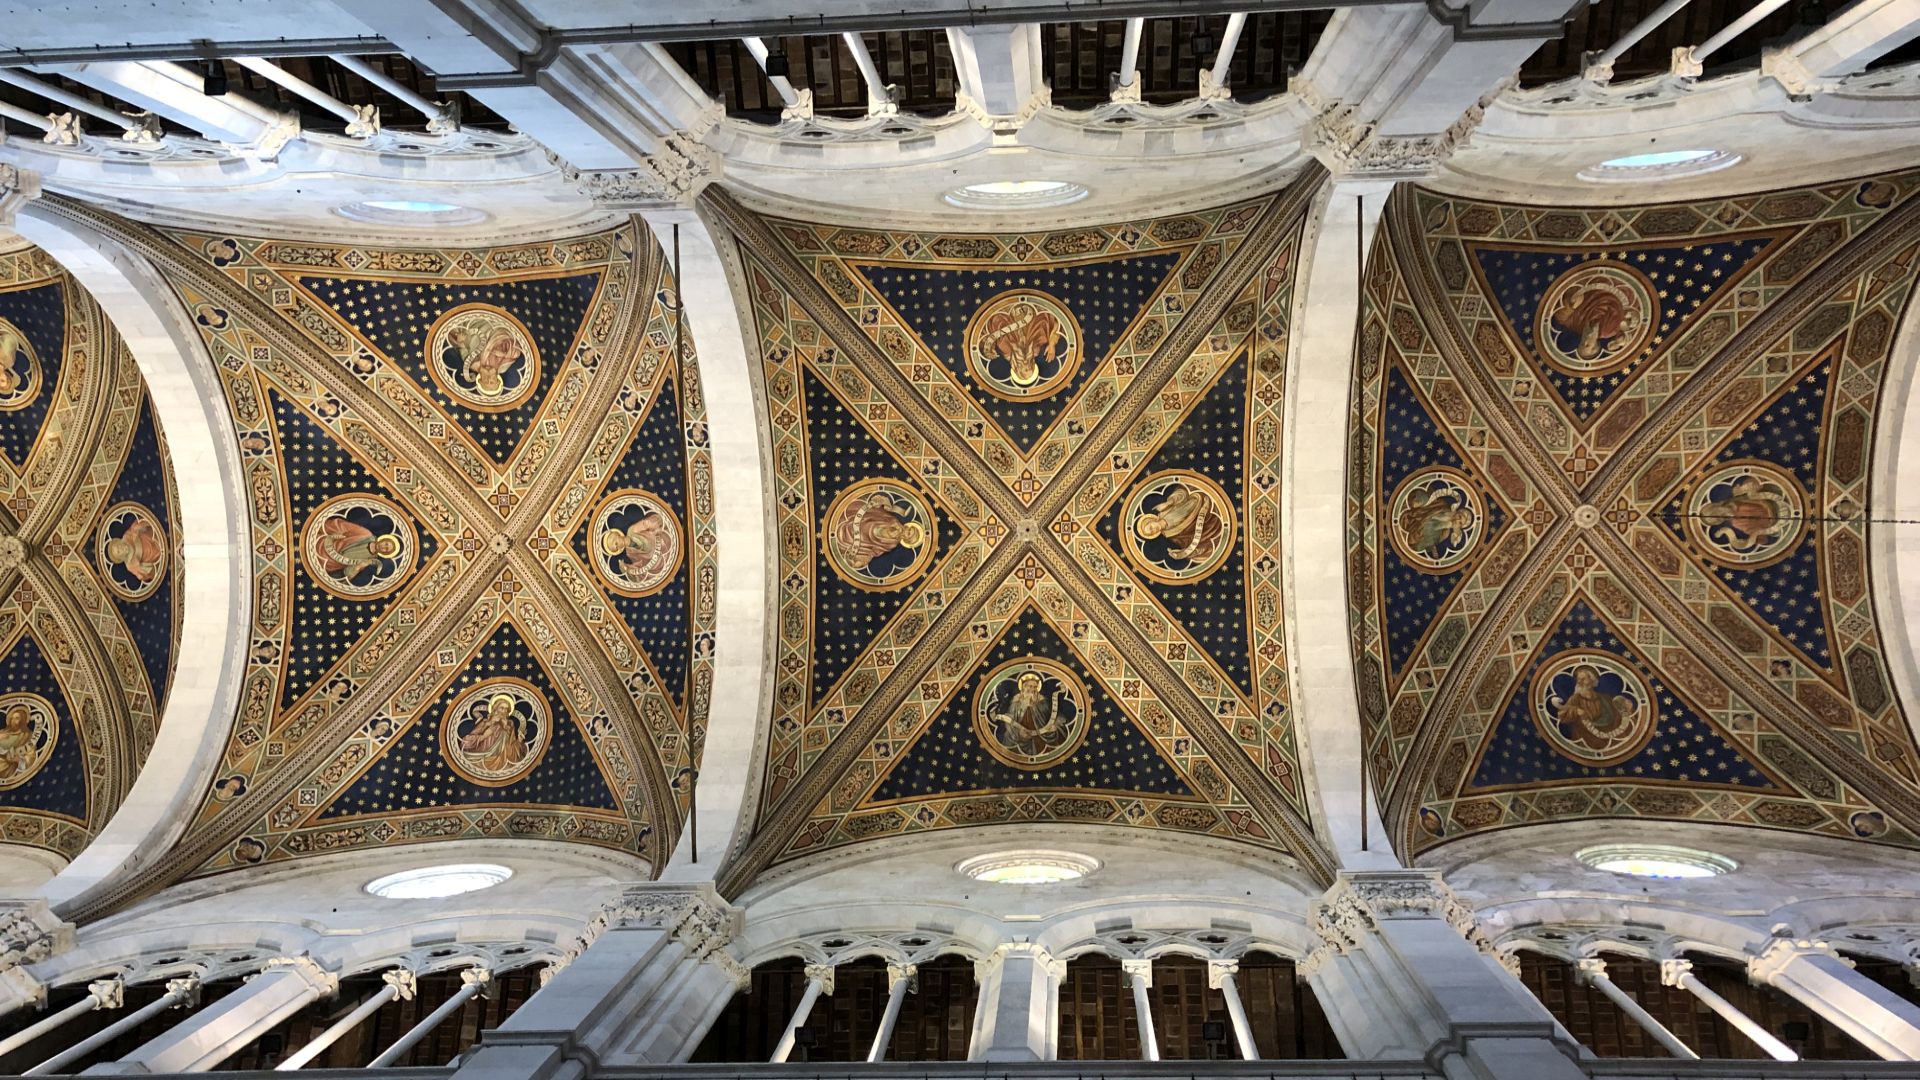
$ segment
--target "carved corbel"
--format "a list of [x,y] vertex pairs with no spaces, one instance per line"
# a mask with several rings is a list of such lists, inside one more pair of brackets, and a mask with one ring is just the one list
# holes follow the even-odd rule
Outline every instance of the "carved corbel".
[[1760,71],[1762,77],[1774,79],[1794,101],[1808,101],[1817,93],[1828,89],[1828,83],[1807,68],[1796,53],[1789,47],[1762,49]]
[[[38,900],[0,910],[0,972],[42,961],[72,945],[74,926],[59,919],[45,901]],[[12,224],[14,209],[39,194],[38,175],[12,166],[0,165],[0,224]]]
[[1693,46],[1674,47],[1671,54],[1670,74],[1677,78],[1696,79],[1702,75],[1704,70],[1702,62],[1696,58]]
[[1226,84],[1214,85],[1212,69],[1204,67],[1199,71],[1197,97],[1203,101],[1220,101],[1231,100],[1232,94],[1230,87]]
[[699,142],[691,133],[677,132],[664,136],[659,149],[644,160],[640,168],[629,170],[580,170],[561,163],[563,178],[600,206],[609,209],[644,209],[665,206],[689,206],[705,187],[719,178],[722,169],[720,156]]
[[1118,104],[1138,104],[1141,100],[1141,81],[1140,74],[1137,70],[1129,73],[1129,80],[1121,83],[1119,73],[1113,74],[1109,100]]
[[796,100],[782,109],[781,118],[783,122],[792,121],[805,123],[813,120],[815,113],[813,92],[811,88],[801,88],[796,90]]
[[1120,961],[1120,967],[1131,981],[1150,989],[1153,985],[1153,965],[1150,959],[1125,959]]
[[281,957],[270,959],[264,964],[260,976],[279,970],[291,970],[318,990],[322,997],[331,997],[338,993],[339,975],[324,968],[312,956],[301,955],[290,957]]
[[1235,960],[1227,960],[1209,959],[1207,965],[1208,989],[1219,990],[1231,979],[1236,975],[1239,969],[1239,962]]
[[356,117],[346,125],[345,134],[356,138],[368,138],[378,134],[381,129],[381,119],[377,105],[349,105]]
[[414,972],[406,968],[395,968],[382,973],[382,981],[395,988],[395,999],[402,1001],[412,1001],[417,994],[417,980]]
[[1855,966],[1854,961],[1837,953],[1829,942],[1806,939],[1779,938],[1771,940],[1757,955],[1750,957],[1747,963],[1747,976],[1752,984],[1773,985],[1789,965],[1805,957],[1822,956],[1838,961],[1850,968]]
[[151,110],[124,114],[134,125],[124,131],[121,137],[124,142],[148,145],[156,144],[164,138],[164,129],[158,117]]
[[84,136],[79,120],[72,112],[48,114],[47,118],[51,126],[47,129],[42,138],[42,143],[60,146],[74,146],[79,144]]

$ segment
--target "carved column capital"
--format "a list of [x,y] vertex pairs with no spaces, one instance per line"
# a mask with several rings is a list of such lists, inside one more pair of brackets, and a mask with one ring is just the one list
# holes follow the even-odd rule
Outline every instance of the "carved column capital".
[[1239,972],[1239,961],[1230,959],[1209,959],[1207,964],[1208,988],[1213,989],[1221,989],[1224,984]]
[[906,963],[888,963],[886,967],[889,990],[895,985],[903,981],[908,982],[911,991],[917,992],[917,965]]
[[417,980],[414,972],[406,968],[395,968],[382,973],[382,981],[395,988],[395,999],[402,1001],[412,1001],[417,994]]
[[697,959],[725,963],[716,958],[727,955],[724,951],[741,927],[741,913],[720,897],[709,882],[691,886],[651,883],[629,887],[621,897],[602,906],[589,921],[574,945],[564,951],[568,962],[610,929],[647,929],[667,931]]
[[166,980],[165,987],[168,994],[179,996],[171,1008],[192,1008],[198,1006],[201,981],[198,976],[189,975]]
[[1153,987],[1153,965],[1150,959],[1124,959],[1120,961],[1121,970],[1132,980],[1148,988]]
[[1747,972],[1750,983],[1773,985],[1786,968],[1795,961],[1806,957],[1823,956],[1852,967],[1856,965],[1851,960],[1839,955],[1828,942],[1808,939],[1777,938],[1772,940],[1747,962]]
[[829,996],[833,994],[835,989],[835,966],[830,964],[807,964],[804,969],[805,976],[810,980],[815,980],[821,983],[821,993]]
[[1481,98],[1444,131],[1427,134],[1392,136],[1380,134],[1376,122],[1363,116],[1356,105],[1323,97],[1309,80],[1291,79],[1288,88],[1310,112],[1305,148],[1319,157],[1338,180],[1390,180],[1419,179],[1430,175],[1438,165],[1467,144],[1484,117],[1486,107],[1513,82],[1507,79]]
[[1672,958],[1660,961],[1660,974],[1662,985],[1670,987],[1680,988],[1691,974],[1693,967],[1691,960]]
[[1336,955],[1356,947],[1385,922],[1410,919],[1441,919],[1484,954],[1494,957],[1510,971],[1518,971],[1518,958],[1501,952],[1479,924],[1473,910],[1446,885],[1436,870],[1396,870],[1353,873],[1343,872],[1311,913],[1309,924]]
[[1672,48],[1670,63],[1670,74],[1675,77],[1692,79],[1701,76],[1704,70],[1702,62],[1696,58],[1692,45]]
[[485,997],[489,994],[491,987],[493,974],[488,968],[470,967],[461,970],[460,974],[463,986],[478,986],[477,996]]
[[1575,960],[1573,966],[1579,980],[1583,984],[1590,984],[1595,978],[1606,978],[1606,961],[1597,957],[1583,957]]
[[278,970],[292,971],[318,990],[323,997],[330,997],[337,993],[339,985],[339,974],[327,970],[309,955],[268,959],[262,968],[262,975]]
[[124,985],[118,977],[90,981],[87,988],[88,995],[95,1003],[95,1008],[104,1010],[121,1008],[124,1002]]

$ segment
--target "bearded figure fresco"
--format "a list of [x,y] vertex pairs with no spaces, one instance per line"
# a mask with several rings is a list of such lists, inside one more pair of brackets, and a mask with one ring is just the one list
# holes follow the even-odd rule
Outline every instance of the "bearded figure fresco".
[[988,751],[1001,762],[1026,770],[1043,769],[1069,756],[1085,736],[1087,693],[1076,677],[1063,666],[1045,658],[1029,657],[1006,663],[988,674],[977,691],[974,712],[975,731]]
[[845,580],[861,589],[884,590],[900,587],[915,578],[931,557],[929,513],[921,497],[907,486],[889,481],[867,480],[852,485],[832,502],[823,522],[823,543],[830,567]]
[[107,586],[122,599],[133,601],[144,600],[158,589],[169,562],[169,547],[164,529],[152,511],[137,503],[123,502],[110,508],[102,521],[96,541],[97,562]]
[[1543,298],[1536,330],[1537,341],[1545,360],[1569,374],[1584,377],[1600,376],[1634,361],[1648,343],[1659,320],[1659,306],[1650,282],[1638,271],[1622,264],[1598,261],[1577,265],[1556,279]]
[[969,323],[966,334],[968,367],[986,391],[1007,399],[1030,400],[1051,394],[1069,381],[1079,362],[1081,334],[1071,315],[1057,299],[1036,290],[1022,290],[998,295],[981,307]]
[[520,679],[502,678],[475,684],[450,705],[441,723],[441,744],[443,754],[462,777],[485,786],[502,786],[515,782],[530,772],[545,752],[551,736],[551,723],[543,694]]
[[1150,478],[1129,500],[1124,511],[1125,545],[1137,568],[1154,579],[1176,584],[1200,580],[1223,563],[1232,546],[1234,513],[1223,489],[1215,482],[1196,473],[1176,469]]
[[401,583],[413,567],[415,553],[412,531],[398,507],[379,497],[355,495],[330,500],[315,511],[306,527],[302,550],[308,572],[323,589],[345,598],[362,599],[386,594]]
[[1783,470],[1767,462],[1750,461],[1732,464],[1715,470],[1697,486],[1688,502],[1687,519],[1688,532],[1710,558],[1729,565],[1750,567],[1771,562],[1789,553],[1796,545],[1805,523],[1805,505],[1799,482]]
[[1405,563],[1430,574],[1450,572],[1471,554],[1482,532],[1485,513],[1480,497],[1465,476],[1442,466],[1421,471],[1403,482],[1392,498],[1388,516],[1389,541]]
[[1613,765],[1637,753],[1652,735],[1654,720],[1649,694],[1638,676],[1618,656],[1580,649],[1550,658],[1534,676],[1536,722],[1551,745],[1564,756],[1588,765]]
[[33,401],[39,388],[40,367],[33,349],[23,333],[9,321],[0,318],[0,412],[21,408]]
[[32,693],[13,693],[0,696],[0,789],[12,788],[26,782],[36,775],[51,754],[58,732],[58,722],[52,706],[46,699]]

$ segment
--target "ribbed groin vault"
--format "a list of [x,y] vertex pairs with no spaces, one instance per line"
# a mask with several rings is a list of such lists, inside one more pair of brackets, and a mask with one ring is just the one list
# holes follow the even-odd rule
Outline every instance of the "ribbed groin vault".
[[1920,0],[1504,0],[1497,4],[1116,3],[723,5],[197,0],[157,12],[89,2],[0,4],[0,1076],[291,1070],[469,1080],[1135,1076],[1556,1080],[1905,1077],[1920,1063],[1920,406]]

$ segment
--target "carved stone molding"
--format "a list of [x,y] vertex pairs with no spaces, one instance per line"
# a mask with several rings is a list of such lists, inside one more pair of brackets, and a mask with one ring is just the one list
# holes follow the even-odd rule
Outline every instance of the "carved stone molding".
[[[0,909],[0,972],[41,961],[70,946],[73,940],[74,926],[59,919],[44,900],[36,900]],[[4,180],[5,166],[0,166],[0,180]]]
[[12,227],[17,210],[27,202],[40,196],[41,190],[39,173],[16,166],[0,163],[0,227]]
[[1307,80],[1293,79],[1288,88],[1313,114],[1307,126],[1306,148],[1320,158],[1337,179],[1405,180],[1429,177],[1437,166],[1465,145],[1483,120],[1486,107],[1511,85],[1508,79],[1482,97],[1445,130],[1434,134],[1394,136],[1380,135],[1374,122],[1362,118],[1356,105],[1327,99]]
[[1519,963],[1516,955],[1502,951],[1480,926],[1471,907],[1460,900],[1435,871],[1407,870],[1343,874],[1310,914],[1310,927],[1322,938],[1324,948],[1339,956],[1354,948],[1386,921],[1429,918],[1442,920],[1483,953],[1496,958],[1508,971],[1517,973]]
[[301,955],[290,957],[276,957],[265,962],[259,975],[263,976],[278,970],[290,970],[320,991],[321,996],[330,997],[337,994],[339,986],[339,973],[326,970],[311,956]]
[[956,111],[969,117],[997,135],[1010,135],[1016,132],[1035,116],[1051,106],[1051,89],[1043,83],[1028,99],[1017,113],[1009,115],[997,115],[989,113],[984,106],[965,92],[957,92],[955,100]]
[[690,205],[703,189],[722,175],[721,156],[701,143],[691,132],[674,132],[662,137],[660,150],[646,157],[639,168],[631,170],[580,170],[561,162],[562,177],[601,207],[609,209],[640,209]]
[[1660,961],[1660,974],[1662,986],[1683,988],[1686,980],[1691,977],[1693,965],[1692,961],[1683,959],[1670,958]]
[[94,1000],[96,1009],[105,1010],[119,1009],[124,1003],[124,983],[116,977],[91,981],[87,987],[88,996]]
[[562,950],[562,956],[542,974],[543,981],[578,957],[609,929],[647,929],[667,931],[695,960],[718,965],[737,985],[745,986],[751,973],[725,949],[739,932],[742,913],[722,899],[710,883],[679,885],[652,883],[630,886],[621,897],[602,906],[574,941]]
[[417,980],[414,971],[404,968],[395,968],[382,973],[382,981],[395,988],[397,1001],[412,1001],[417,993]]
[[910,992],[917,992],[917,965],[888,963],[886,969],[889,989],[903,981],[908,982]]
[[1832,89],[1830,82],[1822,79],[1806,67],[1791,48],[1764,48],[1761,55],[1760,74],[1775,81],[1795,100],[1808,100],[1816,93]]
[[1773,985],[1789,965],[1805,957],[1822,956],[1840,962],[1850,968],[1855,966],[1854,961],[1837,953],[1831,944],[1824,941],[1805,939],[1781,938],[1770,941],[1759,954],[1748,959],[1747,972],[1750,983]]
[[165,984],[167,995],[179,995],[171,1008],[193,1008],[198,1005],[202,979],[196,976],[184,976],[168,979]]

